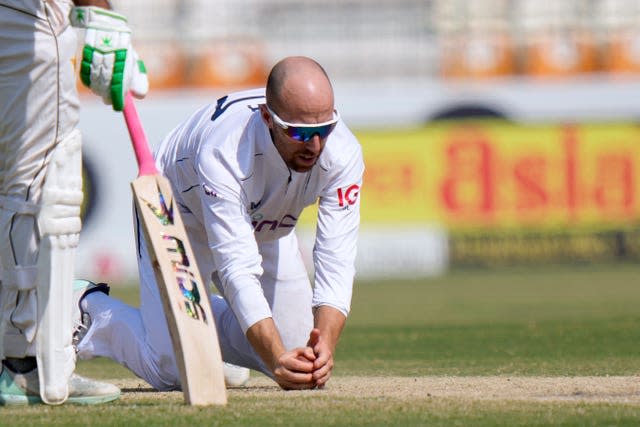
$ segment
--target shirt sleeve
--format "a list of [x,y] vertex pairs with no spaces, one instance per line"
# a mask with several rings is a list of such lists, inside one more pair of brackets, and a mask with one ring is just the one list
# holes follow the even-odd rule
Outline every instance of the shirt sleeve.
[[318,220],[313,255],[315,271],[315,280],[312,306],[328,305],[338,309],[347,317],[350,310],[355,269],[355,260],[357,248],[357,240],[360,218],[360,192],[364,170],[364,165],[361,148],[357,144],[357,149],[350,157],[347,164],[343,166],[324,191],[319,200]]
[[218,164],[209,168],[201,166],[200,175],[205,179],[200,189],[202,202],[204,224],[213,258],[221,282],[223,294],[233,311],[242,329],[246,333],[247,329],[258,321],[273,316],[260,284],[259,279],[263,272],[261,265],[262,260],[254,235],[250,220],[243,205],[239,186],[234,185],[234,179]]

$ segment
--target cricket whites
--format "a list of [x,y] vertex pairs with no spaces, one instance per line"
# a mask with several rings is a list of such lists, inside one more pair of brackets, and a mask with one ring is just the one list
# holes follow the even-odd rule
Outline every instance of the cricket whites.
[[202,279],[177,206],[174,201],[173,194],[169,181],[158,173],[131,95],[128,94],[125,101],[124,114],[139,168],[139,176],[131,183],[137,214],[154,267],[155,276],[160,292],[177,363],[185,402],[191,405],[223,405],[227,403],[222,361],[214,318],[211,310],[208,290]]

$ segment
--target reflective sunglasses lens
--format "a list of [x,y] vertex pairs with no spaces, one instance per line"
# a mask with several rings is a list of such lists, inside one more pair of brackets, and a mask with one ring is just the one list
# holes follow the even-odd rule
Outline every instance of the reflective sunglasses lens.
[[332,132],[335,127],[335,123],[317,127],[288,127],[285,131],[288,136],[298,141],[306,142],[312,139],[314,135],[318,135],[320,139],[325,139]]

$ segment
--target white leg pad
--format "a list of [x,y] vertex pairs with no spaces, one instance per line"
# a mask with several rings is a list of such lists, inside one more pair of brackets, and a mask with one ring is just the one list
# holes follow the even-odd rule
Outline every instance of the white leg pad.
[[45,286],[45,279],[39,279],[38,283],[44,286],[38,286],[37,296],[38,304],[38,332],[36,336],[36,356],[39,373],[40,389],[40,394],[43,401],[49,404],[61,404],[68,398],[68,381],[75,368],[75,352],[72,346],[72,287],[73,279],[70,268],[73,264],[73,253],[77,243],[77,235],[62,235],[60,236],[43,236],[41,243],[40,254],[48,252],[49,267],[39,262],[38,270],[41,275],[48,275],[49,286]]
[[54,150],[44,183],[41,208],[38,217],[38,227],[41,238],[38,260],[38,286],[37,290],[38,316],[38,331],[36,335],[36,356],[38,365],[41,397],[44,402],[50,404],[61,404],[68,398],[68,381],[75,368],[75,352],[72,345],[72,287],[74,271],[74,256],[78,241],[81,227],[80,210],[82,199],[81,162],[81,140],[79,131],[75,131],[58,144]]

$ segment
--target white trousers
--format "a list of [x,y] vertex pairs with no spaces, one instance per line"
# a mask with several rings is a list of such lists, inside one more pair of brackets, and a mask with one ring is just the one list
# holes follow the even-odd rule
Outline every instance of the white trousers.
[[[135,308],[101,293],[92,293],[86,297],[88,312],[92,319],[92,325],[78,348],[78,355],[82,360],[98,356],[108,357],[123,365],[158,390],[168,390],[180,388],[179,377],[162,303],[153,271],[143,239],[139,239],[140,307]],[[313,325],[311,306],[312,292],[308,276],[299,249],[296,235],[293,233],[277,241],[260,244],[259,249],[262,256],[264,273],[260,280],[264,294],[272,310],[272,316],[286,348],[290,349],[305,345]],[[267,375],[272,376],[248,341],[228,304],[221,296],[213,295],[211,299],[223,360],[227,362],[260,371]],[[197,258],[201,273],[205,279],[211,277],[215,284],[217,277],[213,268],[204,230],[199,231],[192,216],[183,213],[183,219]]]
[[[0,281],[0,301],[4,326],[3,348],[5,356],[22,357],[35,354],[33,341],[36,331],[35,274],[27,270],[35,270],[40,246],[35,214],[41,202],[43,185],[47,176],[54,148],[75,131],[78,122],[79,108],[74,67],[74,57],[77,47],[75,30],[69,25],[68,15],[71,7],[70,0],[47,2],[39,0],[0,0]],[[29,276],[20,281],[15,278],[21,274]]]

